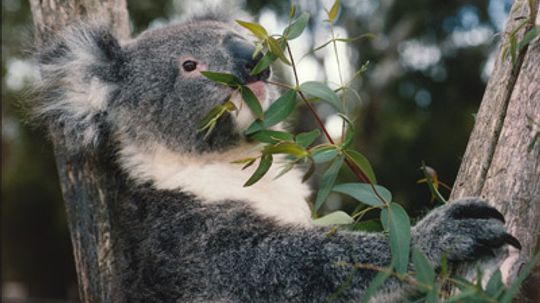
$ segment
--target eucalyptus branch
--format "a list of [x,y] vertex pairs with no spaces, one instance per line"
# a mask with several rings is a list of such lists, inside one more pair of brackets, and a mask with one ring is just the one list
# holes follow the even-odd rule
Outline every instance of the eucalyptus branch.
[[[347,157],[345,157],[345,162],[349,168],[358,179],[362,183],[369,183],[377,197],[386,205],[392,201],[385,201],[383,197],[378,192],[374,185],[368,177],[366,173],[352,161]],[[298,92],[305,105],[306,105],[316,120],[319,127],[323,132],[328,141],[335,146],[335,142],[330,135],[320,117],[313,106],[301,90],[298,90]],[[300,86],[299,79],[297,70],[293,55],[288,41],[286,41],[286,47],[291,63],[295,80],[296,86],[298,89]]]

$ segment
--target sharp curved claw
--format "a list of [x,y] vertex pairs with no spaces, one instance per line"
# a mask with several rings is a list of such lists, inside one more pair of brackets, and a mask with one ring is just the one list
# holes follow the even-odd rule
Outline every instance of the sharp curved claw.
[[507,233],[503,236],[503,238],[504,242],[520,250],[522,249],[522,247],[518,239],[511,235]]
[[457,219],[496,219],[505,224],[504,216],[496,209],[486,204],[468,204],[458,208],[455,210],[453,216]]

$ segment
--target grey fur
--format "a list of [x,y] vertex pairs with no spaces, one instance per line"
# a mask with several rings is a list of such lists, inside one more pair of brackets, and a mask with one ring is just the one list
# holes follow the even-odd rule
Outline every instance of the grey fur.
[[[138,185],[129,176],[123,182],[127,194],[121,198],[117,240],[125,254],[123,263],[125,275],[121,277],[125,302],[323,302],[334,295],[336,302],[357,302],[377,272],[363,269],[356,271],[344,264],[364,263],[380,266],[389,265],[391,256],[388,240],[383,234],[342,231],[327,235],[327,229],[286,225],[258,214],[244,201],[226,201],[210,204],[187,192],[159,190],[152,184]],[[179,58],[183,56],[195,56],[208,62],[210,70],[233,73],[247,81],[237,47],[245,48],[248,54],[252,47],[227,24],[217,20],[195,19],[188,22],[145,32],[135,40],[121,46],[105,27],[88,25],[75,26],[59,36],[58,40],[39,54],[45,97],[37,110],[54,132],[59,132],[72,143],[74,153],[90,148],[99,148],[99,142],[106,140],[115,144],[120,139],[142,146],[164,145],[175,153],[221,151],[241,144],[244,140],[229,116],[220,121],[219,126],[206,141],[196,129],[196,125],[211,108],[221,102],[231,90],[203,78],[190,78],[183,75]],[[412,243],[425,253],[434,266],[438,266],[443,253],[447,253],[450,261],[455,264],[489,255],[509,240],[497,211],[473,197],[436,209],[413,228]],[[395,301],[414,290],[394,279],[389,279],[380,290],[378,299]],[[92,93],[87,83],[96,83],[105,88],[93,107],[70,98]],[[349,284],[336,295],[337,290],[345,283]]]

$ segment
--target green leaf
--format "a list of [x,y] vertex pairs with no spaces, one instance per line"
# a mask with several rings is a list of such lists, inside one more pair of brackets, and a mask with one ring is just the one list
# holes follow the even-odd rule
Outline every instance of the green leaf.
[[275,125],[282,121],[290,115],[294,109],[296,104],[296,90],[289,90],[276,100],[268,109],[265,113],[265,118],[263,122],[264,127],[267,128]]
[[338,112],[343,112],[342,105],[340,99],[336,93],[326,85],[320,82],[314,81],[309,81],[301,84],[300,89],[303,92],[311,96],[316,97],[328,103],[334,107]]
[[265,28],[258,24],[254,23],[237,20],[236,21],[237,23],[243,27],[247,29],[255,35],[258,39],[263,40],[267,38],[268,34]]
[[350,224],[354,222],[354,220],[346,213],[342,211],[335,211],[320,218],[313,220],[313,224],[319,226],[337,225]]
[[268,145],[263,149],[263,153],[266,154],[289,154],[294,156],[297,158],[302,158],[308,155],[308,152],[301,146],[295,143],[291,142],[281,142],[274,145]]
[[283,35],[283,36],[287,38],[287,40],[292,40],[300,36],[304,30],[310,16],[307,12],[302,12],[298,19],[297,19],[288,27],[284,30]]
[[315,206],[315,211],[318,211],[324,202],[325,202],[333,187],[337,177],[340,169],[343,164],[344,159],[341,155],[340,157],[336,158],[327,170],[323,175],[320,184],[319,190],[316,197]]
[[329,161],[333,159],[337,156],[338,152],[336,148],[332,146],[327,147],[329,148],[314,149],[312,153],[312,157],[315,163],[318,164],[324,163]]
[[255,95],[248,86],[241,86],[241,94],[244,101],[250,109],[254,115],[258,119],[262,120],[264,117],[263,111],[261,105],[259,101]]
[[416,279],[421,282],[425,284],[432,285],[436,278],[435,272],[433,268],[427,259],[422,252],[421,252],[415,247],[412,252],[412,257],[414,266],[416,273]]
[[432,287],[427,294],[424,303],[436,303],[440,302],[438,300],[439,286],[437,283],[433,283],[432,286]]
[[282,170],[272,179],[275,180],[279,178],[288,172],[293,168],[295,163],[293,162],[289,162],[284,165]]
[[539,35],[540,35],[540,26],[536,26],[528,31],[529,32],[526,32],[522,39],[518,44],[517,49],[519,52],[523,48],[530,43],[531,39],[532,40]]
[[350,149],[347,149],[343,151],[343,152],[349,160],[350,160],[363,171],[368,178],[371,183],[376,184],[377,182],[374,172],[367,158],[360,153],[354,150]]
[[275,38],[268,36],[266,40],[269,50],[275,55],[283,62],[288,65],[292,65],[286,57],[280,44]]
[[340,5],[339,4],[339,0],[336,0],[328,13],[328,19],[330,23],[333,23],[335,20],[337,16],[339,9]]
[[340,145],[343,149],[347,148],[352,142],[352,141],[354,137],[354,125],[350,119],[346,115],[339,113],[337,115],[347,123],[347,127],[344,140],[343,141]]
[[264,127],[267,128],[275,125],[282,121],[290,115],[294,109],[296,104],[296,90],[289,90],[276,100],[268,109],[265,113],[265,118],[263,122]]
[[284,141],[293,141],[294,139],[293,135],[289,133],[281,131],[267,130],[261,130],[251,135],[250,138],[254,139],[259,142],[274,144]]
[[267,52],[261,59],[253,69],[250,73],[250,75],[257,75],[271,65],[277,58],[277,56],[270,52]]
[[251,124],[245,132],[245,135],[249,135],[248,136],[260,131],[263,130],[264,127],[262,121],[256,120]]
[[229,163],[236,164],[244,164],[244,166],[242,167],[242,171],[243,170],[249,167],[253,164],[254,164],[257,158],[255,158],[249,157],[251,158],[246,158],[233,161],[232,161]]
[[478,292],[479,291],[475,288],[465,288],[459,293],[446,299],[443,303],[463,302],[468,302],[467,300],[463,300],[475,296]]
[[234,87],[240,85],[241,81],[236,77],[235,76],[230,74],[217,72],[209,71],[202,71],[201,74],[207,78],[215,82]]
[[497,269],[492,275],[488,281],[486,285],[485,292],[491,296],[495,298],[497,298],[504,289],[504,285],[502,281],[502,275],[500,269]]
[[381,223],[377,220],[374,219],[370,220],[362,221],[358,223],[356,223],[352,226],[353,230],[371,232],[379,232],[383,231],[383,229]]
[[236,110],[234,103],[229,100],[223,104],[218,105],[212,108],[203,118],[198,124],[198,131],[201,132],[206,131],[204,138],[208,137],[215,127],[219,118],[223,116],[225,113],[230,112]]
[[517,56],[517,46],[516,37],[513,33],[510,37],[510,52],[512,64],[514,65],[516,64]]
[[[346,183],[344,184],[336,185],[332,190],[339,193],[345,194],[350,196],[356,200],[364,204],[372,206],[380,206],[385,205],[379,198],[374,191],[370,184],[360,183]],[[383,187],[378,185],[374,185],[375,189],[384,200],[388,203],[392,201],[392,197],[391,192],[387,189]]]
[[409,260],[410,242],[411,238],[410,231],[410,220],[404,209],[398,203],[391,203],[389,207],[381,210],[381,221],[386,230],[389,232],[390,245],[391,249],[393,262],[395,265],[395,269],[398,273],[403,274],[406,272]]
[[302,178],[302,183],[306,182],[313,174],[315,171],[316,166],[315,165],[314,161],[311,159],[310,160],[310,165],[308,169],[305,173]]
[[296,6],[293,4],[292,3],[289,11],[289,18],[293,18],[295,16],[296,12]]
[[448,258],[446,253],[445,252],[442,256],[441,260],[440,265],[441,270],[440,271],[441,275],[443,278],[448,277]]
[[382,271],[378,272],[374,279],[373,279],[364,293],[363,297],[362,298],[361,303],[366,303],[371,302],[370,300],[374,294],[378,291],[380,287],[390,275],[390,269],[386,270],[388,271]]
[[268,154],[264,154],[261,158],[258,168],[256,169],[254,173],[243,186],[246,187],[250,186],[254,184],[262,178],[268,171],[272,164],[273,160],[273,159],[272,155]]
[[250,162],[256,160],[256,158],[250,157],[246,158],[245,158],[232,161],[229,163],[236,164],[245,164]]
[[321,133],[318,128],[309,132],[304,132],[297,135],[296,136],[295,141],[300,145],[307,148],[310,145],[319,137]]

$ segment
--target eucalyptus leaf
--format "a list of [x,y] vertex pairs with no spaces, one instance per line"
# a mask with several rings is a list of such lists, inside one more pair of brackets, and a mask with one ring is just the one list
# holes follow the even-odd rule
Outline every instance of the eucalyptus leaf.
[[263,153],[266,154],[287,154],[295,156],[297,158],[301,158],[307,156],[308,154],[304,147],[292,142],[281,142],[274,145],[268,145],[263,149]]
[[337,156],[338,152],[336,148],[334,147],[328,147],[330,148],[321,149],[317,149],[312,152],[312,156],[313,160],[316,164],[319,164],[327,162],[333,159]]
[[255,95],[251,90],[250,88],[246,86],[242,86],[240,90],[243,99],[254,115],[254,116],[261,120],[265,118],[264,117],[263,111],[261,105],[259,101]]
[[373,220],[368,220],[359,222],[354,224],[351,229],[358,231],[375,232],[382,232],[383,230],[382,226],[379,220],[371,219]]
[[216,126],[217,122],[225,113],[230,112],[236,110],[236,106],[229,100],[223,104],[218,105],[212,108],[203,118],[198,124],[198,131],[201,132],[206,131],[204,138],[207,138]]
[[265,118],[263,121],[263,127],[267,128],[275,125],[282,121],[290,115],[294,109],[296,104],[296,90],[290,90],[286,92],[273,103],[264,114]]
[[289,133],[281,131],[267,130],[261,130],[251,135],[250,138],[254,139],[259,142],[274,144],[279,142],[286,141],[293,141],[294,139],[293,135]]
[[502,281],[502,275],[500,269],[497,269],[492,275],[488,281],[486,285],[485,292],[493,297],[498,297],[504,288],[504,285]]
[[517,49],[519,51],[527,45],[535,38],[540,35],[540,26],[537,26],[530,29],[530,30],[526,32],[521,40],[518,44]]
[[310,161],[310,165],[308,169],[305,173],[302,178],[302,183],[306,182],[313,174],[315,171],[315,169],[316,167],[314,162],[311,158]]
[[320,184],[319,190],[316,197],[315,206],[315,211],[318,211],[322,205],[326,200],[332,189],[344,160],[343,156],[338,156],[333,162],[327,170],[323,175]]
[[445,300],[444,303],[463,302],[470,302],[464,299],[469,299],[472,297],[476,296],[479,292],[476,288],[472,287],[470,288],[466,288],[457,294],[450,297]]
[[415,247],[412,252],[412,257],[414,268],[416,272],[416,279],[421,282],[425,284],[432,285],[435,280],[435,272],[433,268],[427,259],[424,255],[419,249]]
[[295,16],[296,12],[296,6],[293,4],[292,3],[289,11],[289,18],[293,18]]
[[250,73],[250,75],[256,75],[258,74],[270,66],[277,58],[277,56],[270,52],[267,52],[256,65]]
[[354,150],[350,149],[347,149],[343,151],[347,158],[353,162],[358,167],[362,170],[369,179],[370,183],[376,184],[377,182],[374,171],[373,170],[367,158],[360,153]]
[[321,133],[320,130],[316,129],[309,132],[304,132],[297,135],[296,136],[295,141],[300,145],[304,147],[308,147],[310,145],[319,137]]
[[290,61],[286,57],[282,48],[279,41],[274,38],[269,36],[266,40],[269,50],[275,55],[283,62],[288,65],[291,65]]
[[288,40],[292,40],[300,36],[304,30],[306,25],[309,20],[310,15],[306,12],[302,12],[298,19],[297,19],[288,27],[284,30],[283,36],[287,38]]
[[339,10],[340,4],[339,5],[339,0],[336,0],[328,13],[328,18],[329,22],[333,23],[335,20],[337,16]]
[[245,188],[254,184],[262,178],[268,171],[271,166],[273,161],[273,157],[269,154],[264,154],[261,158],[259,165],[252,176],[248,179],[244,185]]
[[364,293],[364,294],[361,300],[361,303],[367,303],[371,302],[371,299],[375,293],[379,290],[380,287],[390,275],[390,271],[389,269],[386,271],[382,271],[378,272],[374,278],[369,285],[369,286]]
[[300,84],[300,90],[308,95],[319,98],[323,101],[328,103],[334,107],[338,112],[343,112],[342,105],[340,99],[336,93],[326,85],[320,82],[314,81],[310,81]]
[[424,303],[438,303],[438,296],[439,286],[437,283],[433,283],[432,286],[432,287],[428,292],[425,299]]
[[[346,183],[334,186],[332,191],[348,195],[360,202],[367,205],[374,206],[382,206],[385,204],[377,195],[370,184],[360,183]],[[391,192],[387,189],[383,187],[378,185],[374,185],[375,189],[380,196],[387,202],[392,201],[392,196]]]
[[410,229],[410,220],[404,209],[398,203],[391,203],[388,208],[383,208],[381,212],[381,221],[387,232],[388,230],[393,262],[395,265],[395,269],[399,274],[404,274],[407,270],[409,260],[410,242],[411,238]]
[[236,77],[235,76],[230,74],[211,71],[201,71],[201,74],[207,78],[215,82],[216,82],[230,86],[236,87],[236,86],[240,85],[241,81]]
[[335,211],[320,218],[313,220],[313,224],[318,226],[339,225],[350,224],[354,222],[354,220],[346,213],[342,211]]
[[274,180],[275,180],[286,174],[288,172],[294,167],[294,163],[293,162],[289,162],[284,165],[282,169],[273,179]]
[[256,23],[247,22],[239,20],[236,20],[237,23],[243,27],[247,29],[255,35],[258,39],[263,40],[267,38],[268,34],[265,28],[260,25]]

